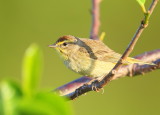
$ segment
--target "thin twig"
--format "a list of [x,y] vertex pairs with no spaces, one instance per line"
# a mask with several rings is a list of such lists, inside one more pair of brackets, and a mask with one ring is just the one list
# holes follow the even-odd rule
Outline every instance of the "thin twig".
[[92,0],[92,22],[90,36],[91,39],[99,39],[98,36],[100,24],[100,18],[99,20],[100,14],[100,10],[99,5],[101,1],[102,0]]
[[[153,51],[142,53],[144,54],[139,55],[133,58],[135,58],[149,63],[152,62],[156,64],[157,65],[151,66],[153,65],[145,65],[133,64],[120,67],[120,68],[117,72],[112,79],[113,80],[124,77],[128,76],[131,77],[135,77],[135,76],[144,74],[152,71],[158,69],[160,69],[160,49],[158,49]],[[58,93],[62,96],[66,96],[71,99],[72,99],[71,96],[76,93],[75,90],[80,87],[84,85],[85,84],[89,83],[89,82],[94,79],[91,77],[83,77],[79,78],[64,85],[60,87],[59,87],[53,91],[59,92]],[[78,95],[80,95],[79,93]]]
[[[145,17],[144,18],[141,23],[132,39],[132,40],[127,48],[120,59],[115,66],[109,73],[108,75],[104,77],[102,81],[101,80],[100,85],[101,83],[100,88],[107,84],[114,76],[116,71],[118,70],[123,63],[123,59],[124,61],[130,54],[133,50],[135,45],[140,37],[140,36],[144,30],[148,25],[149,24],[146,24],[142,23],[146,20]],[[150,17],[154,9],[157,4],[158,0],[153,0],[151,4],[149,9],[148,10],[148,11],[150,14],[149,13]]]
[[157,4],[159,0],[153,0],[151,5],[150,6],[148,10],[148,13],[149,11],[151,15],[153,11]]

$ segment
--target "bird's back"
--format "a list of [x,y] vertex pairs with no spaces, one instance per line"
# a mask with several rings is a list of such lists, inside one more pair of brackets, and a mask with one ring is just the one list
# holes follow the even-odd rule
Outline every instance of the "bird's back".
[[[82,40],[85,45],[89,47],[88,49],[86,48],[83,47],[83,49],[88,51],[88,54],[86,55],[90,55],[90,54],[94,55],[96,60],[108,62],[111,62],[116,63],[121,56],[121,55],[117,53],[112,50],[101,41],[98,40],[86,39],[81,38],[80,40]],[[90,51],[89,49],[90,47],[91,49]]]

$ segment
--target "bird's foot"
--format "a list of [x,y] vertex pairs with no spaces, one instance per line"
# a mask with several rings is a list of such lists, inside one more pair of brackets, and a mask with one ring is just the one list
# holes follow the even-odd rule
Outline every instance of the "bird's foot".
[[96,79],[91,83],[92,90],[98,92],[100,91],[101,87],[98,87],[98,85],[100,82],[100,80]]

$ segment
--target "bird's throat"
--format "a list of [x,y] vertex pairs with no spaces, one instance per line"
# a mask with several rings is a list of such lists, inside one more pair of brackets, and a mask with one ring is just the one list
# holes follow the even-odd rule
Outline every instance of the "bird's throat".
[[67,60],[68,60],[68,55],[66,54],[65,53],[62,49],[57,49],[59,48],[56,49],[59,54],[62,58],[62,59]]

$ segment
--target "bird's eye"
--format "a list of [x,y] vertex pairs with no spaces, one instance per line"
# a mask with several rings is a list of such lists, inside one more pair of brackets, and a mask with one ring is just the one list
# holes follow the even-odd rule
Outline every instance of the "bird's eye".
[[63,43],[63,46],[67,46],[67,43]]

